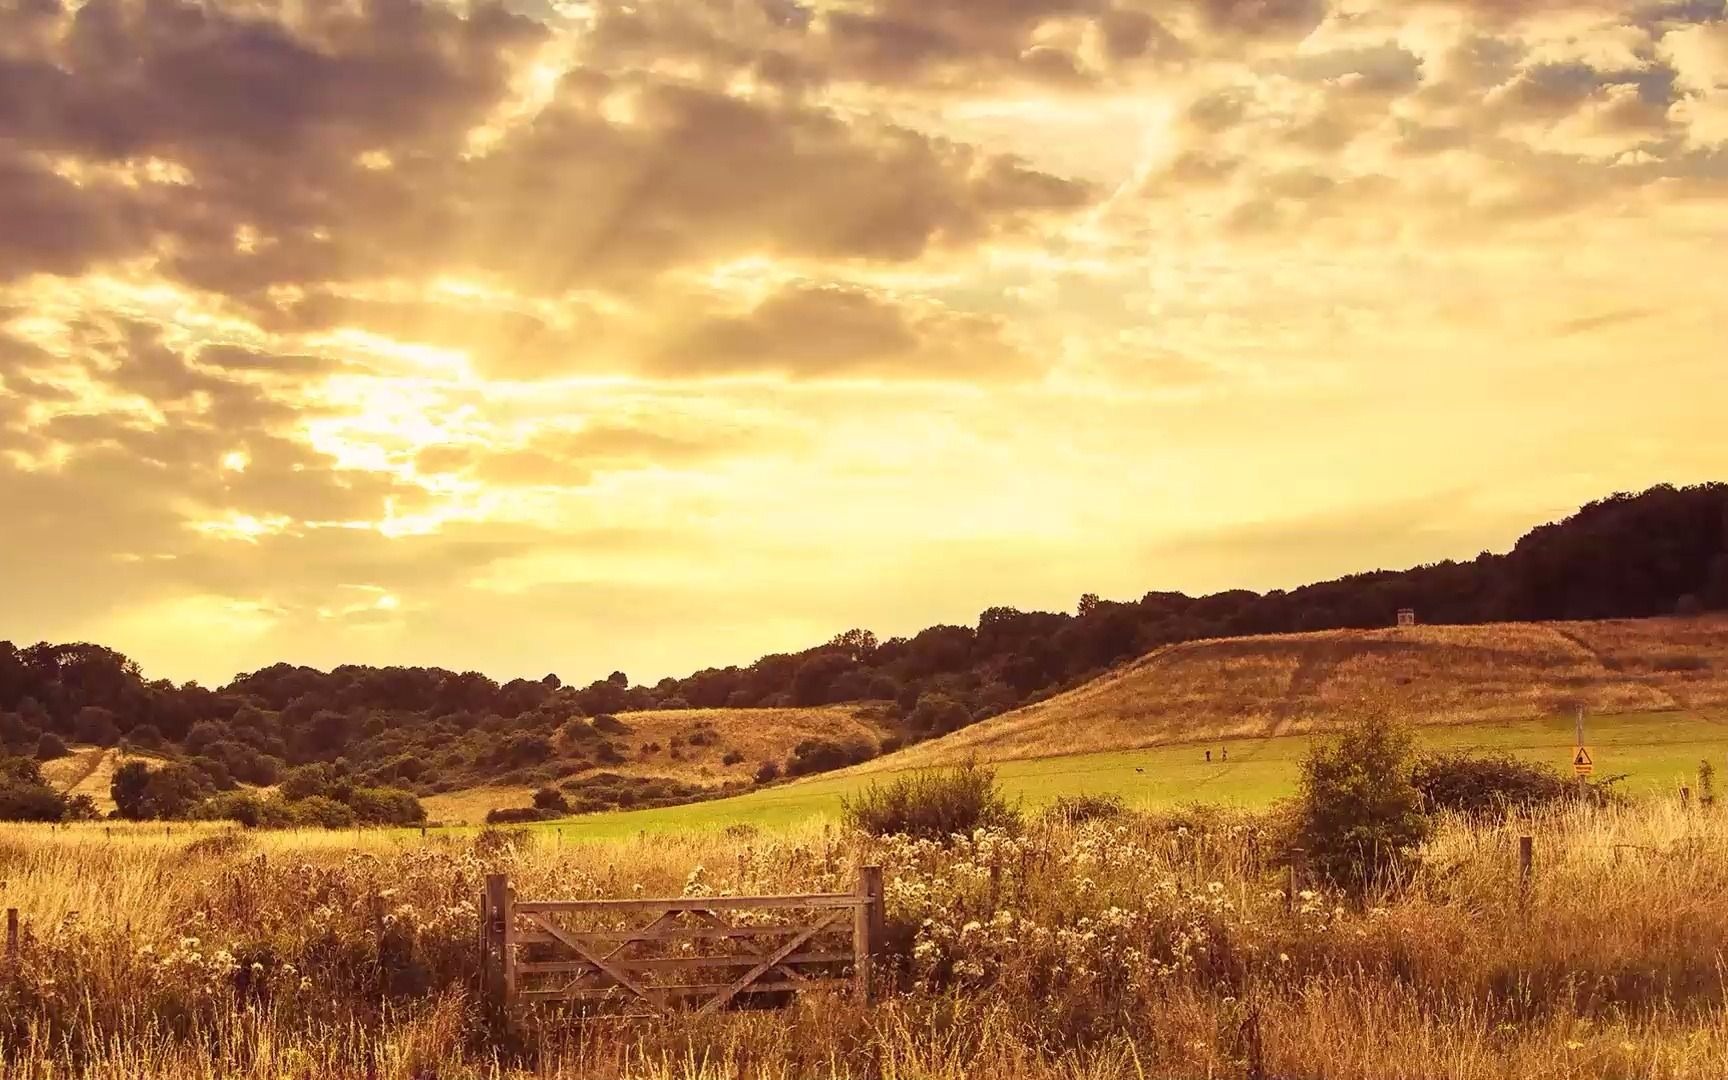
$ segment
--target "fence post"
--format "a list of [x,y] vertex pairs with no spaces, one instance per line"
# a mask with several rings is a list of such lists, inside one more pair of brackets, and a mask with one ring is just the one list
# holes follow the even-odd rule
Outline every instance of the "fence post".
[[1680,801],[1683,809],[1689,807],[1691,791],[1689,786],[1683,784],[1680,788]]
[[1296,864],[1293,860],[1287,867],[1285,894],[1287,914],[1294,913],[1299,887],[1299,873]]
[[860,1002],[867,1002],[873,993],[874,973],[874,957],[881,946],[884,933],[883,888],[882,870],[880,866],[868,865],[859,867],[856,894],[861,902],[855,909],[854,934],[854,979],[856,996]]
[[1518,854],[1518,874],[1520,889],[1527,889],[1531,878],[1533,867],[1533,835],[1521,835],[1519,839]]
[[19,914],[17,908],[8,908],[6,919],[6,955],[9,962],[15,962],[19,945]]

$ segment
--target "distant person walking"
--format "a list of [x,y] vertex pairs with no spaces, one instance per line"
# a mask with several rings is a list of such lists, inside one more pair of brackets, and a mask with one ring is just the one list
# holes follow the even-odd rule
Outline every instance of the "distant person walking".
[[1205,761],[1210,763],[1212,759],[1212,754],[1210,749],[1205,750]]
[[1222,760],[1227,763],[1228,759],[1228,748],[1223,748],[1221,754],[1222,752]]

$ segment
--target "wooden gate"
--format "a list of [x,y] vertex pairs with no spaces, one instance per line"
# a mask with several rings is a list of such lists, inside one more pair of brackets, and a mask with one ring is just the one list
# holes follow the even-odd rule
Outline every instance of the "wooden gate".
[[850,988],[862,1001],[871,993],[872,961],[882,937],[882,879],[880,867],[861,867],[854,892],[771,896],[529,901],[517,899],[506,875],[488,875],[482,900],[480,940],[483,978],[492,1001],[507,1010],[537,1002],[619,1004],[661,1014],[685,1007],[711,1013],[744,996],[822,988]]

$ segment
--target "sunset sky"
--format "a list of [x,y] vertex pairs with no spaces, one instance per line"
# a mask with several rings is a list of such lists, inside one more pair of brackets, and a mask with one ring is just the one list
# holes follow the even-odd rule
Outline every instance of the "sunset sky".
[[619,667],[642,681],[812,644],[852,625],[901,634],[1000,604],[1069,610],[1078,595],[1275,586],[1504,548],[1528,527],[1614,490],[1728,477],[1728,13],[1720,0],[1641,5],[1595,0],[667,0],[506,4],[0,0],[0,639],[94,640],[133,655],[151,676],[219,682],[266,663],[410,663],[586,681]]

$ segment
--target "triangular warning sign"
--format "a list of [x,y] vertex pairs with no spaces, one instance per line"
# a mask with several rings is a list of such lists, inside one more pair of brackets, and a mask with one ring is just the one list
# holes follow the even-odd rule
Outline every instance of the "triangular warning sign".
[[1593,762],[1586,747],[1577,747],[1575,751],[1575,755],[1573,763],[1574,767],[1588,767],[1593,765]]

